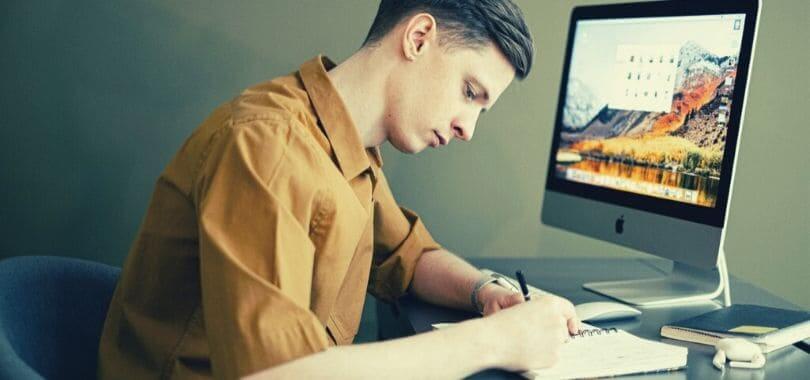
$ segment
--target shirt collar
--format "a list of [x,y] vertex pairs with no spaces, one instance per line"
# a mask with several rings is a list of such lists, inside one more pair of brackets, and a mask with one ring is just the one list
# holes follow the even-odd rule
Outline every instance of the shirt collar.
[[317,116],[331,145],[341,171],[346,179],[352,179],[370,168],[373,160],[377,167],[382,167],[382,160],[378,148],[372,148],[366,149],[363,145],[356,127],[340,96],[327,75],[327,70],[337,66],[329,59],[321,54],[301,65],[299,72],[305,88],[310,98]]

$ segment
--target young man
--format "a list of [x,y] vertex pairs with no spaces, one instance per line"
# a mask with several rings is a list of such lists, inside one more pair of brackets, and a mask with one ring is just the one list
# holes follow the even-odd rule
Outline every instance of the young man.
[[[159,177],[143,224],[128,256],[105,323],[99,354],[100,378],[236,378],[241,376],[312,378],[398,376],[456,378],[490,367],[518,370],[551,365],[560,346],[579,325],[570,302],[557,297],[539,296],[527,303],[518,294],[489,282],[479,271],[438,246],[415,213],[397,206],[383,173],[378,147],[387,141],[400,151],[411,153],[472,138],[478,116],[493,104],[516,76],[524,78],[532,65],[532,41],[519,9],[509,0],[383,0],[364,46],[338,67],[322,56],[304,63],[298,72],[251,88],[218,109],[193,133]],[[359,324],[366,289],[382,300],[393,300],[408,292],[428,302],[482,312],[487,317],[462,323],[456,327],[398,340],[350,346]]]

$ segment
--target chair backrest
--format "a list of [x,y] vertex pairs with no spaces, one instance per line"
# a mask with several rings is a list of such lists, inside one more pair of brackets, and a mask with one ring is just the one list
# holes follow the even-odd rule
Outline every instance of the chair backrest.
[[104,320],[121,269],[107,265],[73,258],[45,256],[19,256],[0,261],[0,379],[32,378],[63,379],[94,379],[96,375],[98,345]]

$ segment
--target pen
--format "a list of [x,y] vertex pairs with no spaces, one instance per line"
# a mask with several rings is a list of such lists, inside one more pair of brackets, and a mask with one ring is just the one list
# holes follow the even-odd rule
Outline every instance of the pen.
[[518,281],[525,301],[529,301],[530,299],[528,288],[526,281],[524,276],[520,270],[519,270],[517,271],[516,272],[516,276]]

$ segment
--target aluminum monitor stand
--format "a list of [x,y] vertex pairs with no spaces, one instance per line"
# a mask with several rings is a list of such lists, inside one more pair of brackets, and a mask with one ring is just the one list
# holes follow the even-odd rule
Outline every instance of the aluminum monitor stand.
[[718,266],[708,270],[694,267],[674,261],[672,272],[666,276],[655,278],[633,280],[583,283],[583,288],[632,305],[641,306],[652,306],[712,300],[723,294],[723,306],[731,306],[730,291],[727,268],[724,251],[721,246],[717,262]]

